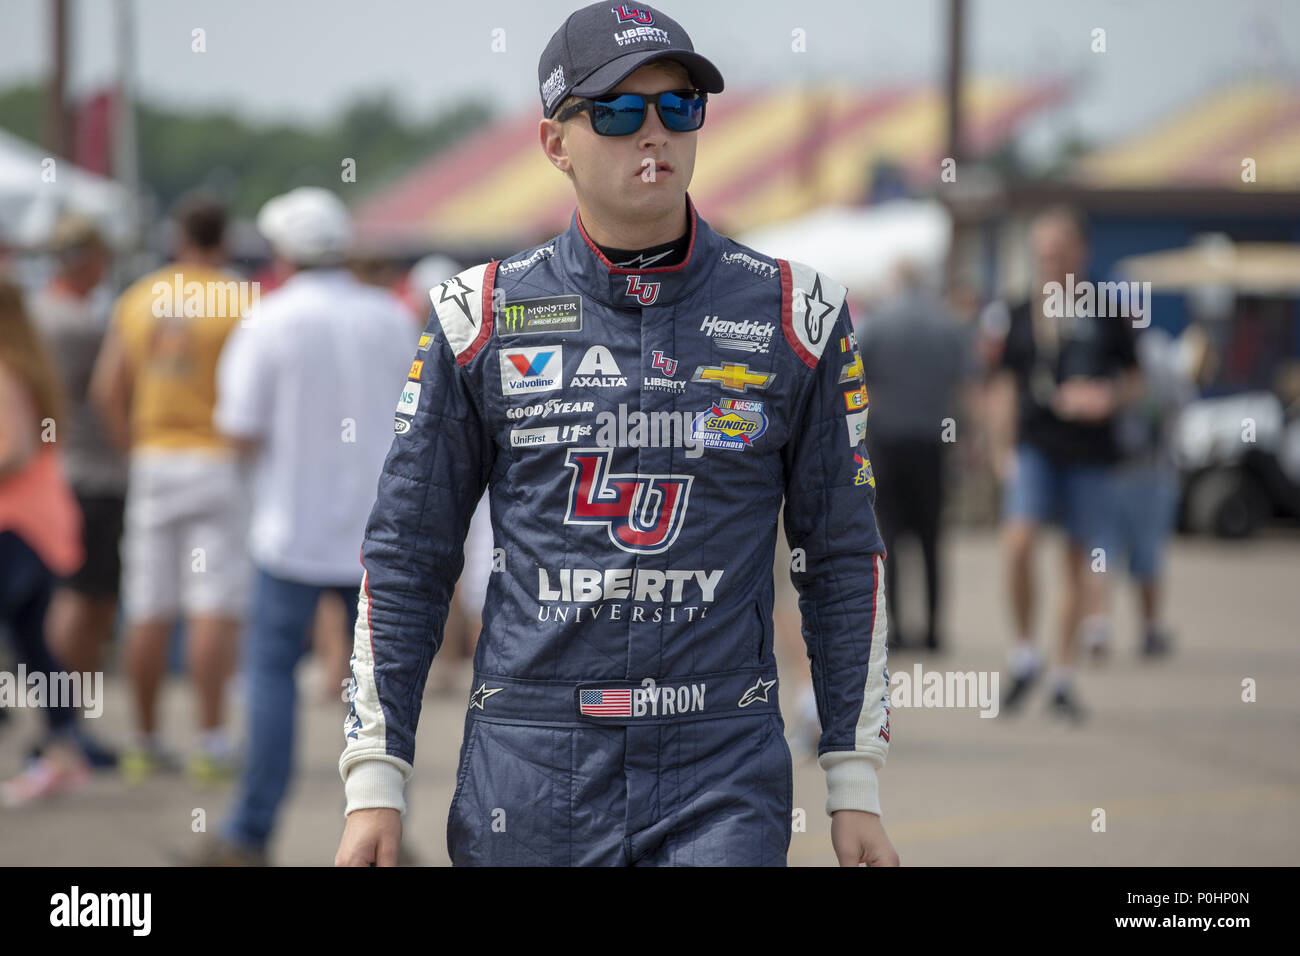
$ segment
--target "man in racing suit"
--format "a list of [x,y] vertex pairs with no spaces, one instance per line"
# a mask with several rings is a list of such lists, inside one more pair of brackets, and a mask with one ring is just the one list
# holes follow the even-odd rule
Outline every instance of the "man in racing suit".
[[[865,446],[865,395],[843,287],[807,266],[766,256],[713,232],[686,194],[694,159],[694,130],[675,130],[652,101],[662,90],[722,88],[716,69],[692,50],[682,28],[656,10],[595,4],[571,16],[542,57],[542,145],[551,161],[574,180],[579,206],[567,231],[535,249],[466,270],[431,290],[434,309],[397,409],[396,432],[361,551],[365,571],[352,661],[355,687],[340,766],[349,802],[338,864],[392,863],[396,855],[425,677],[439,643],[470,517],[487,487],[496,548],[447,833],[452,863],[503,865],[784,865],[791,835],[792,769],[778,705],[772,629],[773,557],[781,501],[822,727],[818,761],[827,774],[833,843],[841,865],[898,862],[880,821],[876,779],[889,743],[882,546],[873,514],[874,482]],[[642,124],[629,134],[597,134],[597,117],[576,116],[569,129],[551,118],[573,97],[628,94],[642,98]],[[570,51],[596,49],[620,16],[670,39],[639,57],[610,49],[613,66],[583,87],[584,63]],[[658,247],[659,251],[615,262],[607,252]],[[643,267],[671,250],[675,238],[681,262]],[[578,82],[557,90],[554,75]]]

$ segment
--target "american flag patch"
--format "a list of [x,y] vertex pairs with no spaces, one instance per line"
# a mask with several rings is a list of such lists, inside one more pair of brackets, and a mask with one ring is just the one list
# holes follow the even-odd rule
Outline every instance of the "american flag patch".
[[580,693],[580,713],[595,716],[631,716],[631,689],[582,689]]

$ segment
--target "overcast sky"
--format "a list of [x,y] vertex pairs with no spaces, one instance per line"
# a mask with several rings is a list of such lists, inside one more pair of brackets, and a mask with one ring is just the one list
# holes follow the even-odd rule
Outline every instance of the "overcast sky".
[[[136,68],[141,95],[153,102],[193,108],[228,107],[249,118],[325,121],[357,93],[390,89],[404,112],[424,117],[466,95],[485,92],[502,109],[537,109],[536,64],[543,45],[575,3],[559,0],[134,0]],[[1064,75],[1077,79],[1077,100],[1047,125],[1060,132],[1074,126],[1099,141],[1123,135],[1221,83],[1263,74],[1283,75],[1300,84],[1300,0],[969,0],[968,56],[971,72],[1022,77]],[[686,25],[697,48],[718,64],[730,88],[783,85],[806,79],[840,78],[871,82],[925,82],[942,75],[945,2],[932,0],[671,0],[662,9]],[[0,88],[43,76],[49,63],[49,15],[46,0],[0,0]],[[73,0],[72,85],[77,92],[109,82],[117,66],[112,39],[118,0]],[[1107,53],[1091,52],[1091,30],[1106,29]],[[791,30],[806,30],[807,53],[791,52]],[[206,53],[191,52],[191,32],[206,30]],[[504,29],[505,52],[492,51],[495,29]]]

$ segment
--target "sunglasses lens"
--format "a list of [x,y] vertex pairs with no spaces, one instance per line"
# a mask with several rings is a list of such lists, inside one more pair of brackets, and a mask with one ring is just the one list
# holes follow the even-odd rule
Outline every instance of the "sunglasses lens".
[[685,95],[674,93],[664,93],[660,99],[660,113],[665,126],[671,130],[681,132],[696,130],[702,126],[704,114],[704,98],[697,94]]
[[634,133],[639,129],[644,119],[646,106],[645,99],[638,95],[630,94],[616,97],[612,99],[594,101],[592,108],[592,125],[596,132],[603,135],[619,136]]

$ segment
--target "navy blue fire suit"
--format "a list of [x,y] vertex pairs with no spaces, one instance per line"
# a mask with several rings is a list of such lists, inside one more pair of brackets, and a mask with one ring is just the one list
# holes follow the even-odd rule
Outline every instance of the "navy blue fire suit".
[[865,446],[866,396],[843,287],[804,265],[768,257],[713,232],[688,199],[691,245],[681,265],[631,270],[613,266],[588,238],[576,213],[567,232],[523,254],[468,269],[429,292],[435,305],[397,409],[395,432],[361,550],[365,570],[352,662],[355,686],[340,766],[351,810],[381,806],[403,809],[425,679],[441,637],[471,513],[488,488],[495,550],[447,833],[453,863],[511,865],[784,864],[791,833],[792,769],[778,706],[772,627],[774,546],[781,501],[822,729],[818,759],[828,778],[828,808],[879,812],[876,771],[885,762],[889,734],[882,545],[873,513],[874,481]]

